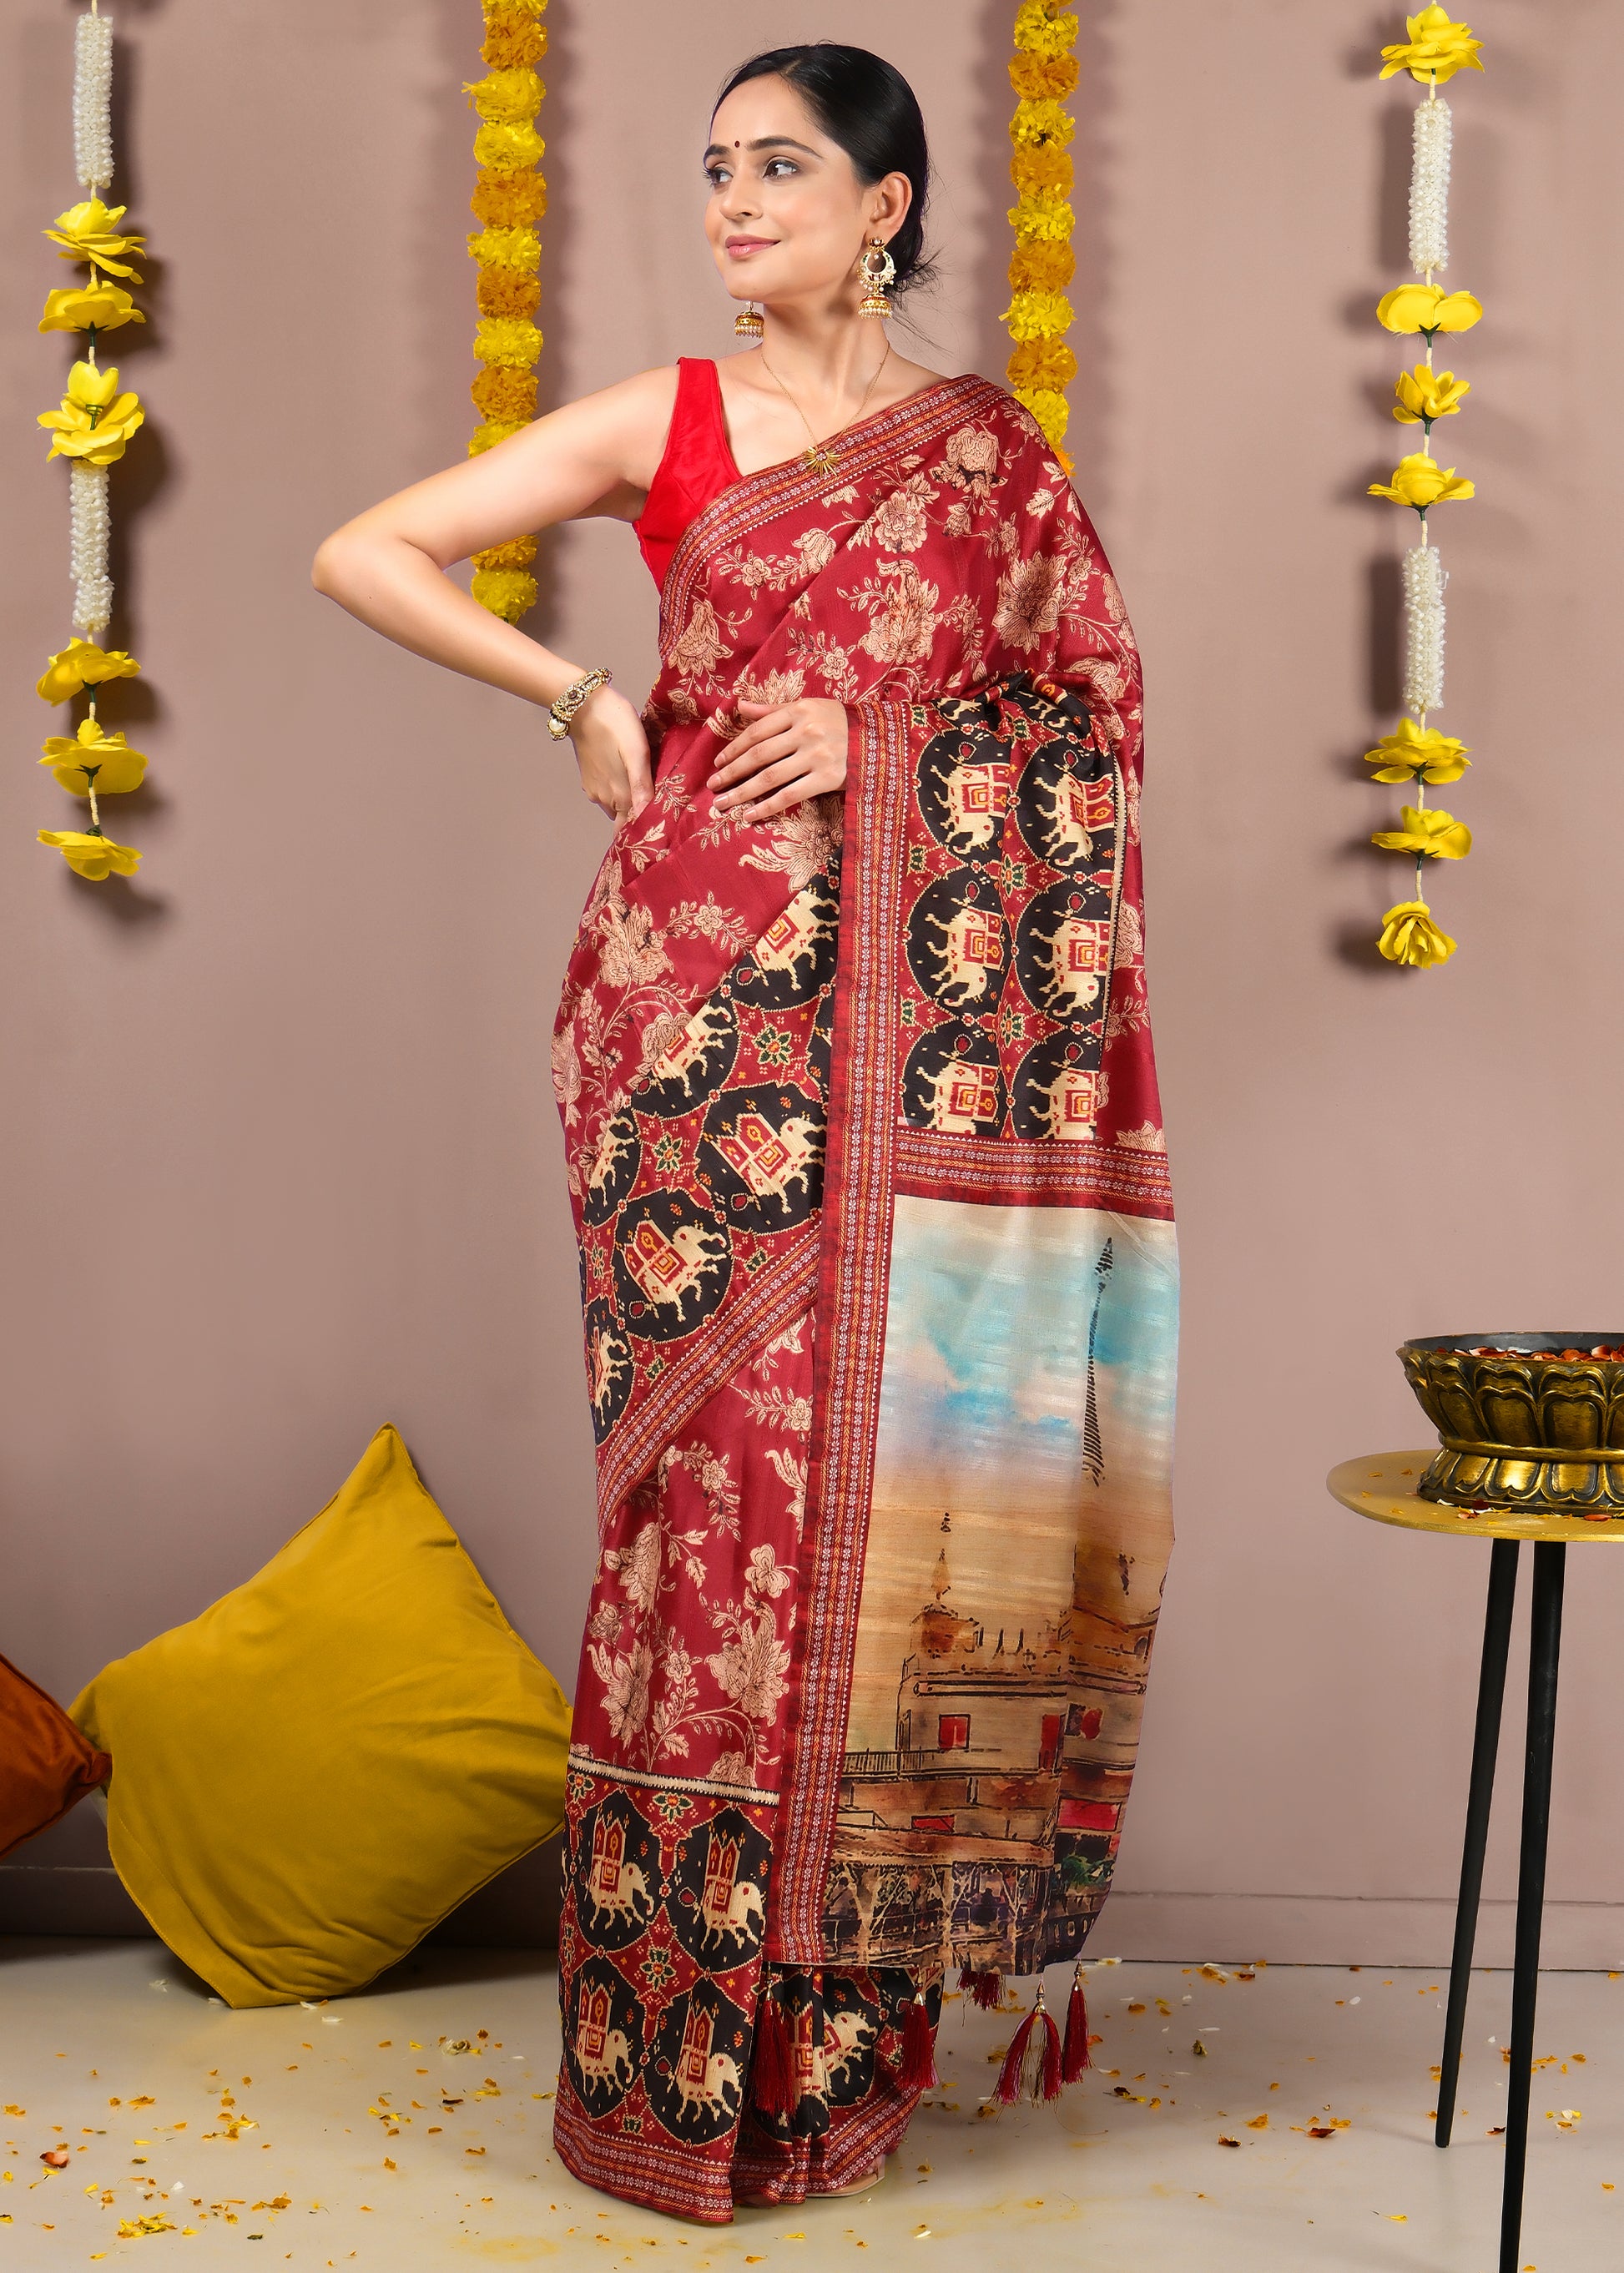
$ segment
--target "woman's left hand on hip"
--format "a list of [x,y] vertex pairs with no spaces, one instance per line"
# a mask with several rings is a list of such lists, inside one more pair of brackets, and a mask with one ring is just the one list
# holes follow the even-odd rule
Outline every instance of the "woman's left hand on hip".
[[740,700],[734,709],[748,723],[725,748],[709,783],[717,807],[748,821],[764,821],[812,798],[842,789],[846,776],[848,717],[845,705],[831,698],[805,698],[777,706]]

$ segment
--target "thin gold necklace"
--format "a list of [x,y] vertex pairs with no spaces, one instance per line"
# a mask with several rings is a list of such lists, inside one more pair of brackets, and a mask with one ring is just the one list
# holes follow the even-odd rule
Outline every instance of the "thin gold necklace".
[[[828,439],[819,442],[796,399],[768,363],[763,351],[758,348],[757,351],[764,368],[795,409],[810,439],[811,447],[800,454],[809,470],[824,475],[833,472],[838,466],[838,454],[830,447]],[[884,355],[871,379],[853,419],[847,422],[848,426],[859,422],[891,355],[891,343],[887,338]]]

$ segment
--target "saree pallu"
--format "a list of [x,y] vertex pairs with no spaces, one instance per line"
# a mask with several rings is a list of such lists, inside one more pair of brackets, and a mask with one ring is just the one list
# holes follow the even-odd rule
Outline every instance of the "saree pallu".
[[[614,837],[583,915],[554,1034],[554,1061],[580,1242],[588,1377],[598,1452],[601,1547],[574,1709],[560,1962],[564,2054],[554,2136],[572,2172],[624,2199],[718,2223],[746,2195],[789,2202],[847,2184],[898,2146],[920,2094],[902,2082],[904,2027],[916,2001],[934,2026],[948,1968],[1025,1972],[1078,1952],[1107,1892],[1127,1795],[1168,1549],[1177,1264],[1144,982],[1138,814],[1142,699],[1132,632],[1100,544],[1036,424],[1003,388],[962,377],[846,430],[833,474],[780,464],[726,488],[685,532],[661,590],[661,671],[645,714],[658,768],[652,803]],[[746,699],[775,705],[807,694],[839,700],[850,718],[846,789],[760,824],[717,812],[704,784]]]

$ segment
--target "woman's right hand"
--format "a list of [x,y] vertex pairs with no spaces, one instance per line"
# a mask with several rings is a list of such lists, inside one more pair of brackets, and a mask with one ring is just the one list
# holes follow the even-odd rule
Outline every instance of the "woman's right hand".
[[597,688],[576,714],[570,730],[584,793],[620,826],[636,817],[650,801],[653,790],[649,744],[640,716],[628,700],[610,686]]

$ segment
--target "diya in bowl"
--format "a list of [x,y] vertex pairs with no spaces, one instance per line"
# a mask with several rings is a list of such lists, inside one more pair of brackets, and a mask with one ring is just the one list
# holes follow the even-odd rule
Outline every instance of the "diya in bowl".
[[1624,1333],[1486,1333],[1425,1337],[1406,1341],[1397,1352],[1417,1398],[1440,1435],[1440,1445],[1416,1489],[1426,1498],[1523,1511],[1558,1512],[1599,1521],[1624,1519]]

